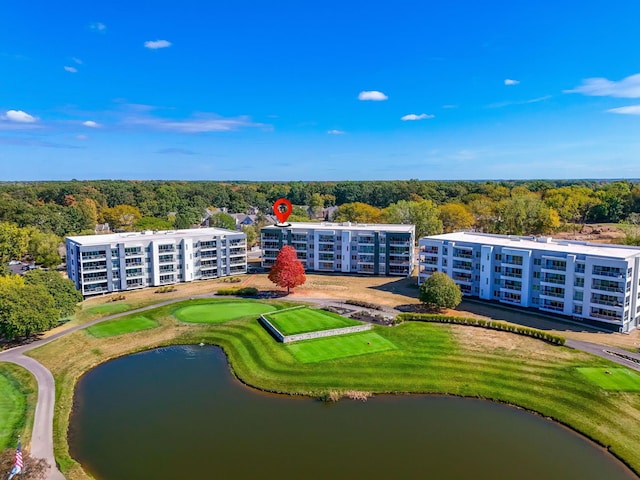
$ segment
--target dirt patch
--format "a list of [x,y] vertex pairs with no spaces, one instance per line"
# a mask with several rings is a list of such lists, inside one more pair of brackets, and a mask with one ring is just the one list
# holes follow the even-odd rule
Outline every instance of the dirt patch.
[[626,234],[622,229],[614,224],[590,224],[586,225],[577,225],[575,229],[563,232],[558,232],[552,235],[553,238],[560,239],[586,241],[597,243],[620,243],[621,239],[625,238]]

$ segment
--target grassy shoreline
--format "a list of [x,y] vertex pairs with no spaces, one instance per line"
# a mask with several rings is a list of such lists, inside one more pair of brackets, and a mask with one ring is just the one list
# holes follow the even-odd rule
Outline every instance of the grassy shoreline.
[[[578,368],[613,367],[612,362],[580,352],[504,332],[484,331],[466,326],[413,323],[392,327],[376,327],[375,332],[399,348],[394,350],[316,363],[300,364],[284,345],[276,343],[253,317],[212,325],[182,323],[171,314],[182,305],[212,302],[202,300],[161,307],[144,313],[159,323],[158,328],[126,334],[126,343],[119,337],[95,338],[83,331],[76,332],[28,353],[50,369],[56,380],[56,413],[54,421],[55,454],[63,472],[71,479],[89,478],[69,455],[66,437],[73,400],[74,386],[82,374],[99,364],[110,359],[155,347],[182,344],[206,343],[220,346],[225,351],[233,374],[247,385],[269,392],[324,397],[330,392],[355,391],[378,393],[420,393],[482,398],[523,408],[563,424],[606,447],[636,472],[640,472],[640,453],[634,447],[640,439],[640,394],[607,391],[584,379]],[[78,352],[70,362],[63,353],[69,351]],[[291,304],[273,303],[281,309]]]

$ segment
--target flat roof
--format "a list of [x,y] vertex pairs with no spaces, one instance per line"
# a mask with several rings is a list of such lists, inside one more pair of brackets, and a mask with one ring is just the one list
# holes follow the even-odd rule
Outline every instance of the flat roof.
[[640,247],[635,247],[623,245],[604,244],[567,240],[555,240],[550,237],[541,236],[537,237],[528,237],[477,233],[473,232],[456,232],[452,233],[422,237],[428,239],[466,242],[514,248],[578,254],[624,259],[640,255]]
[[200,236],[208,236],[210,237],[224,235],[242,234],[244,232],[217,228],[197,228],[195,229],[188,229],[160,231],[126,232],[118,233],[93,235],[69,236],[67,239],[84,246],[110,244],[141,240],[147,241],[165,239],[171,239]]
[[291,222],[289,226],[285,227],[278,227],[275,225],[270,225],[269,227],[288,229],[303,229],[326,230],[381,230],[393,232],[409,233],[415,230],[415,225],[405,224],[368,224],[352,222]]

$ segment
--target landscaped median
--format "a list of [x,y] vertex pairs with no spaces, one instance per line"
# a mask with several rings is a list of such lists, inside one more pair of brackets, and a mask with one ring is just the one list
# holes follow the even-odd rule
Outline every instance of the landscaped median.
[[462,317],[433,314],[402,313],[397,315],[395,323],[399,323],[403,321],[417,321],[439,323],[446,323],[470,326],[513,333],[530,337],[554,344],[559,345],[564,345],[566,341],[564,337],[548,333],[541,330],[530,328],[498,321],[480,319],[472,317]]
[[[159,323],[157,328],[98,339],[79,330],[28,353],[51,370],[56,381],[57,398],[54,431],[56,458],[68,479],[88,478],[69,456],[66,439],[75,383],[84,372],[109,359],[158,346],[202,343],[220,345],[227,354],[232,372],[246,384],[266,391],[323,397],[329,392],[355,391],[377,393],[432,393],[484,398],[519,406],[559,421],[604,445],[638,472],[640,468],[640,394],[628,391],[616,391],[591,380],[592,372],[583,368],[610,369],[620,367],[599,357],[508,332],[468,327],[464,325],[408,322],[392,327],[375,326],[369,332],[284,344],[278,342],[255,320],[259,315],[251,314],[226,320],[209,316],[209,323],[187,323],[174,317],[184,307],[208,305],[211,312],[232,314],[233,299],[225,299],[221,303],[214,300],[196,300],[145,311],[144,316]],[[290,302],[256,302],[283,311]],[[292,347],[305,346],[299,353]],[[331,349],[335,354],[325,355]]]

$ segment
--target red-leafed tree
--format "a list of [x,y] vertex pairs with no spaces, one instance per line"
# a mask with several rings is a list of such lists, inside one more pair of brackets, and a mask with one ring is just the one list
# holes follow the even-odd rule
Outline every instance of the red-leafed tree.
[[306,280],[304,268],[300,260],[297,259],[296,250],[292,247],[287,245],[282,247],[268,276],[268,279],[280,287],[286,287],[289,294],[290,289],[298,286],[304,284]]

